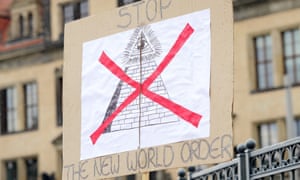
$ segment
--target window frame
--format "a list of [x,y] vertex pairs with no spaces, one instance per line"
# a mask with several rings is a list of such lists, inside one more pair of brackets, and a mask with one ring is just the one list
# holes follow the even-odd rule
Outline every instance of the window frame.
[[[62,19],[63,25],[67,23],[72,21],[73,19],[74,21],[74,7],[73,3],[66,3],[61,5],[62,13],[62,17],[63,15]],[[67,15],[66,17],[66,8],[69,8],[67,7],[72,7],[72,16],[68,17]]]
[[[60,40],[63,40],[64,34],[64,27],[66,23],[83,18],[89,15],[89,1],[87,0],[80,0],[82,1],[78,1],[72,2],[73,1],[62,3],[60,4],[61,18],[61,27]],[[65,14],[65,7],[66,7],[68,6],[72,7],[72,16],[70,20],[66,21]],[[87,6],[87,9],[85,13],[81,12],[83,6],[81,5],[85,3],[87,3],[86,8]]]
[[[88,16],[89,14],[89,5],[88,0],[82,0],[79,5],[80,13],[80,18],[83,18]],[[82,7],[84,7],[85,4],[87,9],[86,8],[86,12],[85,9]]]
[[[77,20],[85,17],[89,15],[89,5],[88,0],[80,0],[82,1],[71,2],[65,3],[61,5],[62,12],[63,18],[62,16],[63,21],[63,25],[74,20]],[[72,7],[72,16],[68,17],[70,18],[67,22],[66,19],[65,12],[66,10],[64,9],[68,7]],[[83,7],[84,3],[86,6],[87,7],[86,11],[83,9],[84,5]]]
[[[260,123],[257,125],[258,139],[260,147],[263,147],[271,145],[275,143],[279,142],[279,138],[278,125],[276,121],[270,121],[268,122],[264,122]],[[275,137],[272,136],[272,128],[273,124],[276,129],[275,130]],[[267,139],[263,139],[263,137],[262,132],[267,133]],[[267,131],[262,130],[262,126],[266,127],[268,129],[266,129]],[[275,142],[273,142],[272,138],[276,138]],[[264,141],[268,141],[266,143],[262,142]]]
[[134,174],[130,175],[128,175],[126,176],[126,180],[135,180],[136,179],[136,175]]
[[[30,180],[34,180],[38,179],[38,161],[37,157],[26,157],[28,158],[24,158],[25,169],[26,175],[26,179]],[[32,172],[31,166],[28,165],[32,165],[36,167],[37,168],[33,169],[33,170]],[[33,177],[32,175],[33,173]],[[31,163],[32,162],[34,163]]]
[[32,12],[29,12],[27,16],[28,24],[28,36],[31,37],[33,36],[34,31],[34,27],[33,16]]
[[62,126],[63,124],[63,83],[62,68],[56,68],[55,71],[55,88],[56,106],[56,125],[58,126]]
[[[23,84],[23,88],[24,108],[24,116],[25,114],[24,121],[24,129],[25,131],[36,130],[38,129],[39,114],[38,91],[38,85],[36,81],[32,81]],[[32,114],[33,113],[35,109],[36,113],[36,120],[31,119],[33,124],[32,127],[29,127],[28,124],[29,118],[28,120],[28,116],[29,110]],[[26,88],[29,84],[30,86],[35,85],[35,92],[32,92],[32,88],[30,93],[31,97],[30,100],[33,101],[28,104],[29,99],[27,97],[27,92]],[[32,96],[36,95],[35,96],[35,97]],[[32,115],[31,118],[33,117]]]
[[[300,36],[300,29],[298,28],[292,28],[290,29],[289,29],[282,31],[281,35],[282,43],[283,55],[282,53],[283,58],[284,72],[284,74],[289,74],[288,72],[287,61],[292,61],[293,66],[292,67],[292,76],[290,80],[293,86],[294,85],[300,85],[300,77],[297,77],[297,72],[300,73],[300,69],[297,69],[297,58],[299,58],[299,64],[300,62],[300,51],[297,55],[296,48],[297,44],[295,36],[296,36],[295,33],[299,33],[298,36]],[[285,34],[287,33],[291,33],[291,40],[290,44],[287,45],[286,43]],[[286,48],[287,46],[291,46],[291,55],[287,55]],[[300,41],[299,39],[298,45],[300,48]]]
[[300,136],[300,116],[296,117],[295,116],[295,120],[296,132],[296,136]]
[[123,6],[137,2],[142,1],[140,0],[133,0],[130,2],[124,2],[124,0],[118,0],[117,3],[117,7],[119,7]]
[[19,32],[19,37],[20,39],[24,38],[25,34],[24,33],[25,28],[24,25],[24,18],[22,14],[20,14],[18,20],[19,30],[18,28]]
[[[254,37],[253,40],[255,65],[256,89],[260,91],[262,91],[275,88],[274,87],[274,80],[273,59],[272,50],[273,52],[272,38],[270,34],[262,34],[264,35],[259,35]],[[259,53],[259,48],[257,44],[259,38],[262,38],[262,43],[263,43],[261,48],[263,52],[263,56],[260,60]],[[263,66],[264,73],[262,75],[260,72],[258,67]],[[264,83],[264,87],[261,87],[260,82],[261,84],[261,78],[263,79]],[[267,40],[267,38],[270,38],[270,47],[268,47]],[[268,69],[268,65],[270,65],[272,69]],[[267,56],[269,56],[267,54],[271,55],[270,56],[270,60]],[[270,51],[269,53],[267,52]]]
[[[5,172],[5,176],[7,177],[4,177],[8,180],[13,179],[11,180],[18,179],[18,166],[17,159],[12,159],[10,160],[5,160],[3,164],[4,164]],[[9,172],[9,163],[13,163],[14,164],[13,166],[15,167],[13,171],[13,175],[12,175],[13,177],[9,179],[9,177],[8,177],[10,173]]]
[[[17,101],[16,103],[17,99],[16,88],[13,86],[9,86],[11,87],[8,87],[0,89],[0,135],[3,135],[17,132]],[[11,123],[11,127],[8,126],[10,126],[9,122]],[[8,95],[9,93],[7,92],[10,92],[10,96]],[[8,99],[10,100],[12,101],[8,101]]]

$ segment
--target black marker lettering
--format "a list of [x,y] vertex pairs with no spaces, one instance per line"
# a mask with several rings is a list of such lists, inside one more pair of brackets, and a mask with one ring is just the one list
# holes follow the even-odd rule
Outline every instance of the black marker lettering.
[[102,175],[107,176],[110,174],[109,171],[109,165],[107,161],[108,160],[110,160],[108,159],[112,157],[107,156],[109,157],[105,157],[101,158],[100,162],[101,172]]
[[232,137],[229,135],[224,135],[223,137],[222,135],[221,142],[221,155],[222,159],[224,156],[224,152],[228,155],[226,156],[232,157],[232,155],[229,149],[232,148]]
[[141,1],[138,3],[133,4],[134,7],[136,7],[136,12],[137,22],[136,20],[138,27],[140,24],[140,8],[139,8],[142,3],[143,5],[144,1]]
[[163,17],[163,10],[167,9],[171,4],[171,1],[173,0],[169,0],[167,4],[163,4],[163,1],[165,0],[160,0],[160,10],[161,20]]
[[74,173],[73,175],[74,168],[74,164],[70,164],[72,165],[68,165],[64,166],[64,169],[67,169],[67,180],[69,180],[70,168],[72,168],[72,180],[74,179]]
[[156,168],[163,166],[162,165],[159,161],[159,154],[158,147],[156,147]]
[[121,18],[122,16],[124,20],[123,20],[125,23],[121,25],[122,24],[118,24],[117,27],[122,28],[126,28],[130,25],[132,20],[131,21],[132,17],[131,14],[128,12],[127,11],[128,8],[126,7],[124,7],[119,10],[119,15]]
[[214,160],[215,159],[221,156],[220,152],[218,151],[219,149],[218,144],[219,146],[218,142],[217,145],[214,145],[215,143],[219,141],[220,137],[216,137],[211,143],[210,154],[210,158],[211,156]]
[[[112,164],[111,167],[111,174],[118,174],[119,173],[120,161],[120,156],[119,158],[120,155],[119,154],[115,156],[117,156],[117,161],[115,160],[114,162],[116,163]],[[113,163],[113,161],[111,162]]]
[[[144,169],[147,167],[147,154],[145,150],[143,149],[141,149],[138,153],[138,162],[139,168]],[[144,157],[142,160],[141,157]],[[144,159],[144,164],[143,162]]]
[[[185,163],[186,163],[190,160],[192,159],[191,156],[191,149],[189,143],[190,142],[184,142],[181,148],[180,154],[181,156],[181,160]],[[187,153],[184,152],[188,151],[187,152]]]
[[136,171],[137,169],[137,151],[135,154],[135,159],[131,159],[130,157],[131,157],[129,152],[128,151],[126,160],[127,162],[127,169],[130,171]]
[[[150,21],[152,21],[156,18],[157,12],[157,1],[155,0],[148,0],[148,1],[146,5],[146,14],[148,21],[152,22]],[[149,4],[150,6],[152,1],[154,3],[152,3],[154,6],[154,11],[152,16],[150,16],[151,9],[149,9]]]
[[[172,146],[166,145],[165,147],[164,145],[163,158],[164,167],[168,167],[171,166],[172,162],[173,164],[174,156],[174,152]],[[169,161],[167,161],[167,153],[168,155],[169,153],[170,157]]]
[[[155,153],[154,148],[149,148],[148,151],[148,167],[149,169],[152,163],[152,167],[156,167],[156,165],[154,161],[153,160],[155,156]],[[157,155],[156,153],[156,157],[157,159]]]

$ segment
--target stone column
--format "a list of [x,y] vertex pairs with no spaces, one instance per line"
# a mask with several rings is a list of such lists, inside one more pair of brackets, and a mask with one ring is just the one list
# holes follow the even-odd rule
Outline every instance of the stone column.
[[26,164],[24,159],[22,158],[18,158],[17,161],[17,175],[18,179],[26,179]]
[[16,109],[17,117],[17,123],[16,125],[17,131],[21,131],[25,129],[25,113],[24,102],[25,104],[24,98],[24,94],[23,85],[20,83],[19,82],[16,86],[16,96],[17,102],[16,106],[17,110]]
[[286,126],[286,124],[284,119],[279,119],[276,121],[278,128],[278,140],[279,142],[283,141],[287,139],[286,134],[287,134],[286,129],[287,131]]
[[254,37],[249,35],[244,42],[247,43],[247,50],[249,50],[245,53],[247,53],[247,59],[237,59],[237,57],[235,57],[235,60],[238,61],[246,61],[247,65],[249,68],[249,73],[248,73],[250,84],[250,90],[254,90],[257,89],[256,84],[257,84],[256,67],[256,59],[254,41]]

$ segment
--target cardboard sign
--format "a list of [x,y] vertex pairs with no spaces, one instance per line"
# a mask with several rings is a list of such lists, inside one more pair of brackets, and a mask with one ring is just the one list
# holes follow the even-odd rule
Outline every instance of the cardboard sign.
[[200,164],[215,163],[232,159],[232,141],[231,110],[233,86],[232,82],[233,44],[233,33],[232,6],[231,1],[198,1],[194,0],[180,1],[169,0],[168,2],[153,3],[156,6],[150,6],[154,1],[144,1],[68,24],[65,30],[64,98],[64,179],[97,179],[162,169]]

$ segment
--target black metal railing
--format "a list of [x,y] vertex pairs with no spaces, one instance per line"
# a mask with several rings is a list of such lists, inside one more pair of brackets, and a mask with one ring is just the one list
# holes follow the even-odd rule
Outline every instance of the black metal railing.
[[255,145],[255,140],[249,140],[244,144],[239,145],[237,148],[237,157],[231,161],[216,165],[212,167],[206,169],[195,171],[191,166],[188,170],[188,175],[182,168],[178,173],[180,180],[245,180],[264,179],[279,180],[285,179],[296,180],[300,180],[300,136],[283,142],[254,151]]

